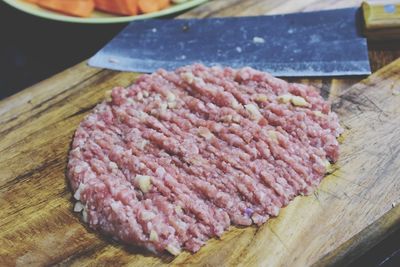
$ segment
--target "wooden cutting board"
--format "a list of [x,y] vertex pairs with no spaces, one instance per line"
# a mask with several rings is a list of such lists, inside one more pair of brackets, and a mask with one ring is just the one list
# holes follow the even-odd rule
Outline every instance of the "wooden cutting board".
[[[175,258],[167,254],[157,257],[137,248],[125,247],[86,228],[77,215],[72,212],[72,198],[65,175],[68,151],[73,133],[82,118],[99,102],[104,98],[104,92],[117,85],[126,86],[134,81],[138,74],[116,72],[89,68],[83,63],[0,102],[0,266],[38,266],[42,265],[81,266],[159,266],[169,264],[183,266],[298,266],[342,264],[360,254],[400,226],[400,152],[400,94],[400,58],[349,89],[346,85],[352,80],[301,80],[322,88],[324,96],[333,101],[333,106],[346,130],[342,138],[340,161],[334,166],[335,171],[324,179],[318,190],[312,196],[296,198],[288,207],[283,209],[279,217],[269,220],[263,227],[233,228],[222,236],[221,240],[212,239],[196,254],[184,253]],[[216,11],[228,14],[224,0],[215,2],[194,11],[191,15],[204,16]],[[230,11],[234,14],[247,14],[244,10],[252,4],[258,6],[259,1],[231,1]],[[285,5],[277,6],[277,11],[287,11]],[[251,14],[262,12],[262,5]],[[343,4],[349,1],[336,1]],[[273,4],[279,1],[267,1]]]

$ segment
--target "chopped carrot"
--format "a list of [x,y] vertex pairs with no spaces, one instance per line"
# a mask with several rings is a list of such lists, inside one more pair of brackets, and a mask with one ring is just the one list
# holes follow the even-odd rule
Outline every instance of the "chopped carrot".
[[170,0],[138,0],[138,4],[139,8],[142,13],[149,13],[158,11],[166,8],[170,6]]
[[158,0],[159,11],[160,10],[164,9],[170,6],[170,0]]
[[95,2],[95,8],[99,10],[116,14],[125,15],[135,15],[138,13],[138,9],[137,0],[94,0]]
[[158,1],[156,0],[138,0],[138,4],[139,8],[142,13],[150,13],[155,12],[159,10],[160,10]]
[[89,17],[94,9],[94,4],[93,0],[38,0],[37,4],[42,7],[48,9],[59,12],[74,16],[81,17]]
[[25,0],[25,1],[30,3],[37,4],[39,0]]

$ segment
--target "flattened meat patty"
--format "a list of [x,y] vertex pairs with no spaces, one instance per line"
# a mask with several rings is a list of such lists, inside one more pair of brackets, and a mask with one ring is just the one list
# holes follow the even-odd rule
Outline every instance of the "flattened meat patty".
[[297,195],[311,193],[324,176],[330,163],[338,160],[338,143],[336,138],[342,132],[338,119],[316,89],[310,86],[285,82],[270,75],[250,68],[235,69],[214,67],[210,68],[198,64],[180,68],[173,72],[161,70],[149,75],[143,75],[129,88],[113,88],[110,99],[100,104],[81,123],[76,131],[69,156],[68,175],[77,202],[74,210],[82,213],[83,218],[90,226],[126,243],[142,246],[154,252],[168,251],[176,256],[183,249],[195,252],[210,238],[219,236],[231,225],[262,225],[270,216],[277,216],[281,207],[285,206]]

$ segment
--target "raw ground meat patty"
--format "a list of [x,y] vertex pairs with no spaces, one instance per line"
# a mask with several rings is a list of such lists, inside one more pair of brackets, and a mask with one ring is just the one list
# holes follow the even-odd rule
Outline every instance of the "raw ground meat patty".
[[326,172],[330,162],[338,160],[338,143],[336,139],[342,130],[335,113],[330,111],[330,106],[314,87],[286,82],[270,75],[247,67],[237,70],[229,68],[207,67],[198,64],[180,68],[173,72],[161,70],[149,75],[143,75],[129,88],[113,88],[110,99],[100,104],[82,121],[75,134],[68,161],[68,175],[77,202],[74,208],[93,229],[99,230],[125,243],[139,245],[156,252],[166,250],[177,256],[183,248],[195,253],[210,238],[219,236],[231,225],[262,225],[270,216],[277,216],[281,208],[297,195],[311,193],[320,182]]

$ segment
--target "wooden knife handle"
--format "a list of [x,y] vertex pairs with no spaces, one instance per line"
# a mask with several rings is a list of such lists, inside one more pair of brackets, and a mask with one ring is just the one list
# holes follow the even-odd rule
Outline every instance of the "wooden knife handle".
[[373,5],[363,1],[362,7],[364,18],[365,25],[364,29],[364,33],[367,38],[377,40],[400,39],[400,4]]

